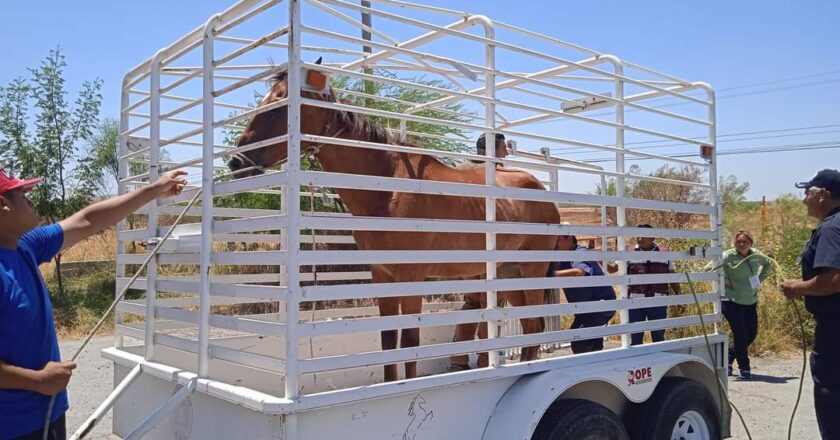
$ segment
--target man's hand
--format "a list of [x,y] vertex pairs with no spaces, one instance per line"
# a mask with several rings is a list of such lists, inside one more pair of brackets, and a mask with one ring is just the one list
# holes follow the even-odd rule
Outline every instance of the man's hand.
[[177,170],[163,174],[158,180],[150,185],[151,190],[157,199],[178,196],[187,184],[187,180],[181,177],[187,175],[187,172],[183,170]]
[[41,394],[52,396],[57,394],[66,388],[71,378],[72,372],[76,367],[76,363],[68,360],[63,362],[50,362],[41,370],[37,372],[37,384],[36,391]]
[[803,298],[804,294],[795,291],[796,285],[800,283],[801,281],[793,279],[786,280],[779,286],[783,294],[789,299],[798,299]]

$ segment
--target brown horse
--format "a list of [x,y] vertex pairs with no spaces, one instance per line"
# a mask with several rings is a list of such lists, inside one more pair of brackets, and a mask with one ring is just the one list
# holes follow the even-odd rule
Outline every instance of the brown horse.
[[[477,184],[485,184],[485,170],[481,166],[454,168],[428,155],[393,152],[328,144],[316,145],[302,141],[301,151],[311,149],[325,171],[349,174]],[[354,216],[465,220],[485,220],[485,200],[481,198],[349,189],[337,189],[340,198]],[[360,250],[480,250],[485,248],[484,234],[392,231],[385,232],[355,231],[353,235]],[[301,109],[301,130],[303,134],[319,135],[393,145],[395,141],[386,129],[355,113],[303,105]],[[485,263],[460,263],[456,264],[381,264],[372,266],[372,278],[375,283],[422,281],[428,279],[458,279],[485,276]],[[500,199],[495,202],[497,221],[554,224],[560,223],[559,211],[553,203]],[[287,105],[254,116],[244,130],[238,142],[240,146],[287,134]],[[254,167],[268,167],[287,159],[287,142],[280,143],[234,155],[227,164],[232,171],[243,170],[240,177],[261,172],[245,170]],[[556,237],[542,235],[498,234],[496,248],[504,250],[553,250]],[[380,316],[421,313],[422,296],[378,298]],[[495,179],[497,186],[544,190],[543,184],[527,172],[498,169]],[[522,292],[503,292],[498,296],[514,306],[543,304],[543,290],[530,290]],[[264,106],[285,98],[287,94],[287,72],[280,72],[274,76],[270,90],[259,105]],[[516,264],[515,277],[543,277],[546,273],[549,262],[528,262]],[[400,341],[401,348],[419,346],[419,328],[403,329]],[[321,101],[338,102],[333,91],[328,88],[322,93],[301,90],[302,97]],[[394,349],[397,345],[397,329],[381,332],[382,349]],[[520,320],[525,333],[542,332],[542,321],[539,317]],[[522,349],[521,360],[535,360],[538,356],[538,345]],[[385,381],[398,379],[397,365],[385,365]],[[407,362],[404,375],[408,378],[416,377],[416,362]],[[315,71],[307,71],[306,78],[321,74]]]

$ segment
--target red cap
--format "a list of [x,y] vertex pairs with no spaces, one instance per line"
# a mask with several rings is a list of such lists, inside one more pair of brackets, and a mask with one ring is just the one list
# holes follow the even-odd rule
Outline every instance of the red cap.
[[0,195],[4,194],[9,191],[17,189],[22,189],[26,192],[30,191],[43,179],[39,178],[25,180],[21,180],[14,178],[8,176],[2,168],[0,168]]

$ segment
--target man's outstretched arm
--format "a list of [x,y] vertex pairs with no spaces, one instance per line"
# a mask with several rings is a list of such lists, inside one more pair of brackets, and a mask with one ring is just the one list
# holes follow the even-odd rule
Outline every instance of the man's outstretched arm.
[[71,247],[77,243],[111,226],[156,199],[174,196],[179,194],[187,182],[182,176],[186,175],[186,171],[174,171],[163,175],[156,182],[129,193],[93,204],[60,222],[64,235],[63,251]]

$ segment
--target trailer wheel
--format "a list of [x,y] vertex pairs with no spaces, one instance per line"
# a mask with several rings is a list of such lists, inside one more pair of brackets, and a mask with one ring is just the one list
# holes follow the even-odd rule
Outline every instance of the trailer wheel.
[[718,407],[706,387],[694,380],[675,377],[665,377],[660,383],[649,400],[642,404],[635,404],[629,409],[625,420],[631,436],[634,440],[717,440],[721,438],[721,432]]
[[629,436],[620,418],[607,408],[595,402],[579,399],[563,399],[556,402],[546,411],[538,425],[531,440],[561,440],[565,439],[588,440],[629,440]]

